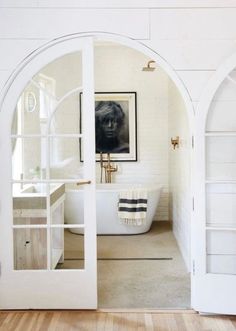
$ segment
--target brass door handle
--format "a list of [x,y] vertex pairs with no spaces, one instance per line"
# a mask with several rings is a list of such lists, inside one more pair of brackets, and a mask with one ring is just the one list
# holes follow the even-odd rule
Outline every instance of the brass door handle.
[[91,184],[91,181],[89,180],[87,181],[85,181],[77,182],[76,185],[82,185]]

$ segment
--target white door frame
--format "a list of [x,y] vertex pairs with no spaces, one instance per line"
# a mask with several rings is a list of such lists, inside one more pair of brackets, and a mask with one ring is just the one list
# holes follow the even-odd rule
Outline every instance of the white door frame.
[[236,314],[235,296],[236,297],[235,275],[211,274],[206,272],[206,267],[207,263],[206,258],[206,218],[205,214],[206,208],[206,201],[205,182],[206,178],[205,133],[207,118],[213,98],[217,90],[225,79],[236,66],[236,53],[231,56],[218,68],[209,81],[200,100],[196,110],[196,128],[195,151],[195,167],[197,170],[197,181],[195,181],[195,204],[196,208],[194,230],[199,241],[195,241],[193,249],[195,253],[195,278],[192,304],[194,309],[200,311],[205,312],[227,314]]
[[[141,42],[130,39],[130,38],[110,33],[93,33],[81,33],[65,36],[49,42],[34,51],[21,62],[14,71],[3,88],[0,101],[0,115],[3,120],[5,114],[2,114],[2,105],[4,100],[8,95],[8,91],[13,83],[14,82],[15,90],[14,88],[15,98],[9,100],[9,104],[11,107],[13,117],[14,108],[17,100],[21,93],[24,86],[25,86],[32,74],[30,67],[33,58],[37,69],[36,71],[42,69],[42,62],[37,64],[37,55],[41,53],[45,50],[50,50],[50,47],[56,45],[59,41],[68,40],[75,40],[81,38],[92,37],[96,40],[115,42],[136,50],[142,53],[156,61],[157,65],[163,69],[174,83],[183,99],[187,113],[189,129],[189,140],[195,135],[195,125],[194,110],[191,98],[186,87],[175,71],[168,62],[163,59],[159,54]],[[191,150],[191,196],[194,196],[193,186],[194,188],[194,173],[193,150]],[[4,195],[11,195],[11,191],[9,189],[0,192],[1,202]],[[193,231],[193,219],[194,215],[192,210],[191,217],[191,238]],[[25,77],[19,77],[24,68]],[[191,246],[191,255],[193,260],[194,251]],[[6,205],[7,208],[11,208],[9,201]],[[10,160],[12,155],[5,155]],[[0,242],[0,249],[4,249],[4,248]],[[46,65],[49,62],[47,57]],[[7,123],[8,127],[11,123]],[[56,58],[53,56],[52,60]],[[11,170],[9,167],[9,173]]]

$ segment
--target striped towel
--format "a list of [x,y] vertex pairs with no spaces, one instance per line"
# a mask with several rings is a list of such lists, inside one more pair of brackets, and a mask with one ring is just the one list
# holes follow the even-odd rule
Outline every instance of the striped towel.
[[143,189],[134,189],[126,191],[120,192],[118,206],[118,217],[120,218],[120,222],[123,224],[133,225],[137,226],[142,225],[146,223],[147,203],[147,190]]

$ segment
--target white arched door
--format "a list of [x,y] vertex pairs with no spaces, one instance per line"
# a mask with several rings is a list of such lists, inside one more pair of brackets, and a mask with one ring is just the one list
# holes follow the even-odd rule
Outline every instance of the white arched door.
[[[0,286],[0,309],[61,309],[95,309],[97,305],[96,227],[95,196],[95,145],[94,100],[93,38],[75,38],[69,37],[53,41],[29,56],[24,62],[19,70],[15,72],[2,93],[0,120],[0,149],[1,159],[0,176],[1,184],[0,261],[1,265]],[[72,210],[65,200],[67,191],[79,193],[83,203],[83,214],[78,215],[74,213],[74,219],[80,218],[72,224],[70,217],[64,220],[64,208],[66,217]],[[73,249],[78,244],[78,265],[72,269],[65,253],[65,239],[69,231],[80,232],[84,235],[74,235]],[[59,66],[63,58],[71,70],[78,70],[78,80],[72,84],[69,72]],[[75,68],[71,67],[71,60],[73,56],[78,59]],[[79,93],[83,93],[81,110],[79,108]],[[62,82],[69,83],[63,91]],[[80,149],[83,154],[81,160]]]
[[193,308],[201,312],[229,314],[236,314],[236,187],[236,77],[235,73],[236,55],[234,55],[220,68],[212,78],[199,104],[196,114],[197,121],[196,130],[196,142],[195,146],[196,156],[196,175],[195,218],[193,226],[194,252],[195,259],[193,283]]

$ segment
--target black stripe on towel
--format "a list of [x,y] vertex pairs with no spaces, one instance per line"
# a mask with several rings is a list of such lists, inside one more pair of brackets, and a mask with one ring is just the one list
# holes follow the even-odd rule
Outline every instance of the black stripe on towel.
[[147,210],[147,208],[145,207],[132,208],[126,207],[119,207],[119,211],[135,212],[143,212],[141,211],[146,212]]
[[118,202],[123,203],[135,204],[142,203],[147,203],[147,199],[126,199],[122,198],[118,200],[120,201]]

